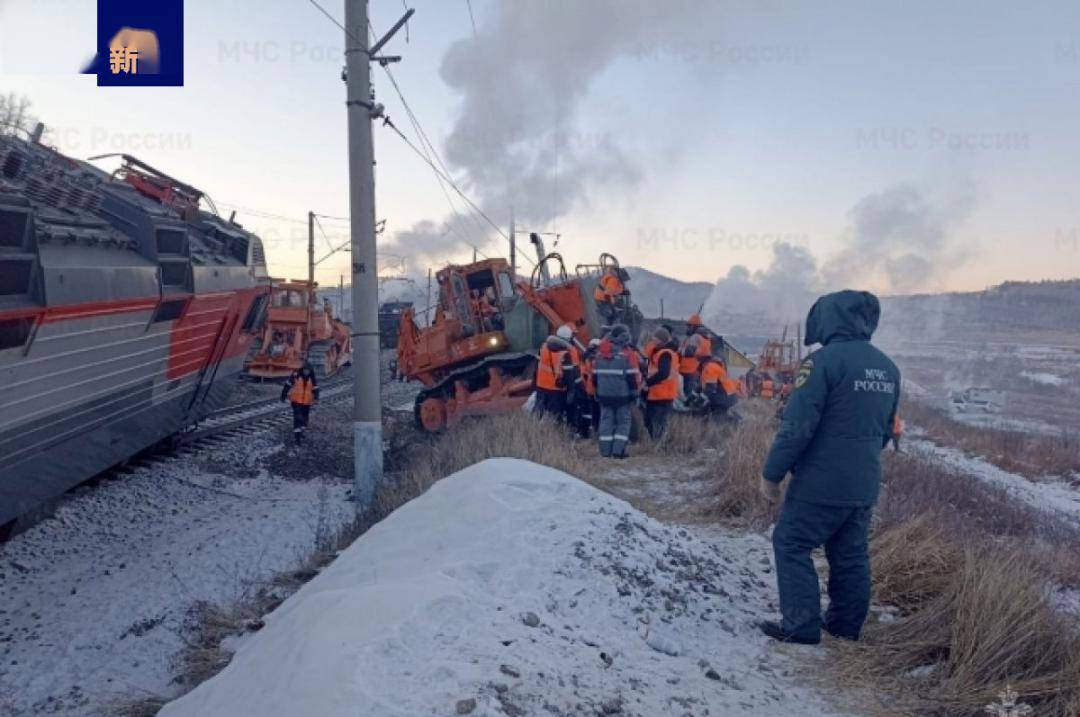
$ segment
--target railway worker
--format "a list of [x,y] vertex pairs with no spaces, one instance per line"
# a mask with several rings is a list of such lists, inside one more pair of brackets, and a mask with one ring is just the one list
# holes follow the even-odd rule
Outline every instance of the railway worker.
[[[646,362],[657,347],[658,348],[659,344],[654,335],[648,339],[641,353]],[[659,325],[671,335],[674,336],[674,330],[672,326],[666,323]]]
[[576,370],[570,352],[573,333],[571,326],[563,325],[557,330],[556,334],[549,337],[541,348],[538,363],[536,377],[537,400],[536,411],[540,418],[550,413],[558,422],[566,421],[568,391],[574,384]]
[[712,343],[699,315],[694,313],[688,321],[687,336],[684,340],[679,350],[680,356],[679,372],[682,377],[684,394],[689,397],[699,389],[701,360],[712,355]]
[[594,293],[594,299],[600,314],[608,325],[614,325],[621,317],[620,303],[626,291],[625,286],[619,276],[617,268],[609,267],[604,272]]
[[738,390],[737,383],[729,377],[723,362],[715,357],[710,356],[703,359],[701,371],[702,393],[706,401],[705,405],[708,415],[712,418],[718,420],[729,420],[735,416],[730,411],[738,402]]
[[[772,538],[774,548],[782,621],[761,623],[762,632],[774,639],[805,644],[819,643],[821,628],[840,638],[858,640],[869,607],[871,578],[868,551],[868,531],[881,480],[880,453],[892,440],[899,399],[900,373],[893,361],[869,342],[881,316],[879,302],[872,293],[848,290],[822,296],[809,311],[806,322],[805,344],[821,343],[822,347],[802,361],[785,415],[762,470],[761,491],[771,503],[780,499],[780,484],[790,472],[792,476]],[[823,545],[829,565],[829,607],[823,619],[820,607],[819,581],[811,553]]]
[[600,407],[597,401],[595,367],[596,355],[601,343],[600,339],[595,338],[590,341],[581,359],[581,367],[582,385],[584,389],[583,407],[579,417],[580,422],[579,433],[583,438],[588,438],[592,430],[596,430],[599,424],[600,414]]
[[680,361],[678,353],[678,344],[667,329],[661,327],[653,334],[657,347],[649,357],[645,387],[645,425],[653,440],[659,441],[664,435],[673,404],[679,393],[679,375]]
[[766,374],[761,383],[760,396],[764,399],[771,401],[774,397],[774,383],[771,377]]
[[293,413],[293,431],[294,439],[297,444],[301,444],[309,421],[311,406],[318,400],[319,392],[317,381],[312,365],[306,362],[301,368],[291,374],[283,387],[281,401],[289,400],[291,404]]
[[599,445],[600,454],[604,457],[626,458],[632,422],[631,407],[641,389],[641,374],[635,353],[630,346],[631,337],[628,328],[621,324],[616,324],[598,347],[595,356],[595,380],[597,400],[600,406]]

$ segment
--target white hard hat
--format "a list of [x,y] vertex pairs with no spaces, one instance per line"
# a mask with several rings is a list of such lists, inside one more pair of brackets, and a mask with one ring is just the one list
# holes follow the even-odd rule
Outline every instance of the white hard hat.
[[557,337],[568,341],[572,339],[573,335],[573,331],[572,327],[568,324],[564,324],[557,329],[556,335]]
[[598,346],[601,342],[601,340],[597,338],[592,338],[589,343],[589,346]]

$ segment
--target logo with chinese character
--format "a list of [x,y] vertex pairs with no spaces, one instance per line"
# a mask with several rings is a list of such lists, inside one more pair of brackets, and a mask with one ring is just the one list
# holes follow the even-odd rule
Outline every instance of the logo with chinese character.
[[984,709],[984,713],[998,717],[1022,717],[1033,714],[1033,708],[1019,701],[1019,697],[1018,693],[1011,689],[1011,685],[1006,685],[1005,690],[998,694],[999,702],[987,705]]
[[85,72],[96,74],[98,86],[183,86],[183,0],[98,0],[98,52],[94,60]]

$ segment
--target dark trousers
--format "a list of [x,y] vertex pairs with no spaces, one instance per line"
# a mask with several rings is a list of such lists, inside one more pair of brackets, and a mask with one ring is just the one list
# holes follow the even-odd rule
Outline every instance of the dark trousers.
[[587,439],[599,419],[599,407],[595,399],[589,395],[581,385],[575,388],[573,404],[568,410],[568,417],[569,423],[576,431],[579,437]]
[[698,373],[692,373],[690,374],[681,374],[683,383],[683,394],[688,398],[695,392],[700,389],[700,377]]
[[617,405],[600,405],[600,421],[598,433],[599,449],[602,457],[626,457],[630,434],[632,419],[631,405],[629,402]]
[[645,416],[645,424],[650,436],[654,440],[660,440],[666,431],[669,417],[672,410],[673,402],[669,401],[649,401],[646,403]]
[[545,389],[537,389],[536,404],[535,409],[538,416],[542,418],[550,414],[557,422],[563,422],[566,417],[566,392],[562,391]]
[[293,431],[296,442],[300,442],[307,427],[309,422],[310,412],[311,406],[294,402],[291,404],[293,413]]
[[727,420],[731,414],[727,413],[738,404],[738,399],[736,396],[717,391],[708,395],[708,402],[706,408],[711,418],[715,420]]
[[772,537],[776,566],[783,628],[786,632],[806,638],[819,638],[822,625],[819,580],[811,555],[814,549],[824,546],[829,566],[828,593],[831,602],[824,618],[824,626],[832,634],[850,639],[858,639],[869,608],[871,593],[871,580],[868,539],[872,508],[832,506],[789,499],[785,500]]

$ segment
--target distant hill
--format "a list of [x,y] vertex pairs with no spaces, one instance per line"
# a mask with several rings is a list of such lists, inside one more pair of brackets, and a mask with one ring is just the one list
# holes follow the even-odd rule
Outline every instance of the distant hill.
[[929,334],[999,334],[1017,331],[1080,331],[1080,280],[1033,282],[1007,282],[984,291],[889,297],[883,298],[884,328],[908,335]]
[[646,317],[661,317],[661,299],[663,299],[663,316],[679,319],[686,319],[692,314],[697,313],[712,291],[713,284],[706,282],[686,282],[659,274],[640,267],[625,267],[631,278],[629,287],[634,301]]

